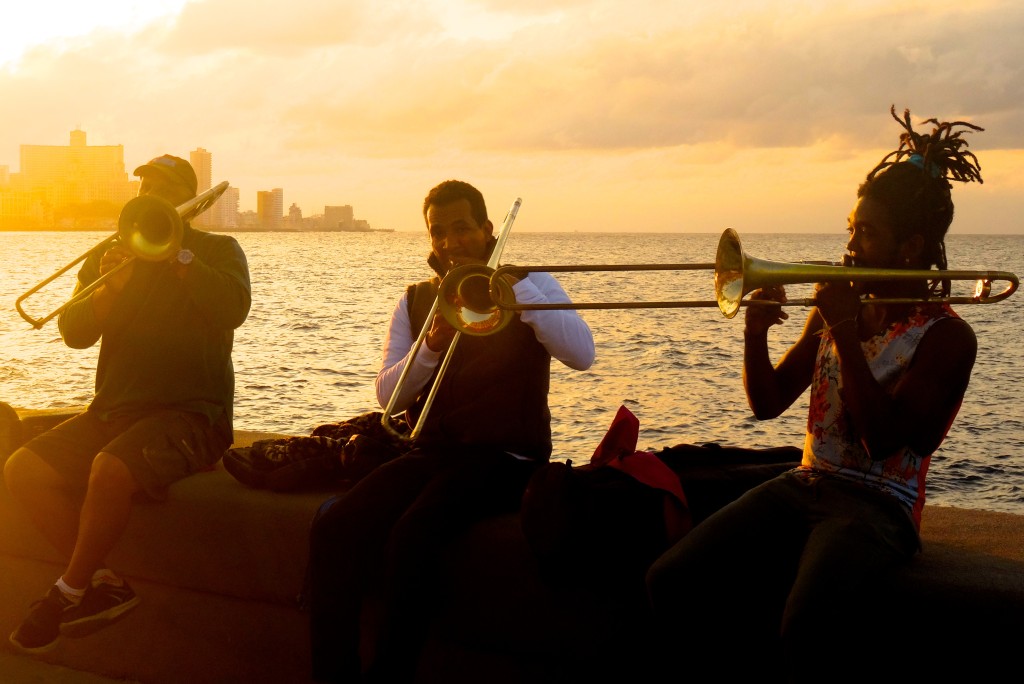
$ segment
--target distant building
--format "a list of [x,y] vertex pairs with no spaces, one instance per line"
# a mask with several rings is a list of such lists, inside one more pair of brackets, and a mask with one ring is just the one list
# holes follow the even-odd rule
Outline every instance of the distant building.
[[[212,154],[203,148],[198,148],[190,152],[189,160],[197,176],[197,193],[201,193],[212,188]],[[214,205],[193,219],[192,224],[200,228],[207,229],[219,225],[219,217],[214,213],[218,206]]]
[[257,224],[260,229],[271,229],[272,218],[271,209],[273,200],[270,191],[257,191],[256,202],[256,207]]
[[351,229],[354,219],[354,211],[352,205],[345,205],[341,206],[325,206],[323,217],[323,230],[328,231],[346,230]]
[[244,230],[256,230],[260,228],[259,216],[256,211],[248,210],[238,214],[238,228]]
[[279,188],[275,188],[271,190],[272,206],[272,215],[276,217],[278,230],[283,227],[284,219],[284,206],[283,189]]
[[283,189],[276,188],[270,191],[257,191],[257,213],[260,228],[264,230],[282,230],[284,221],[283,206]]
[[190,152],[190,162],[197,176],[197,192],[201,193],[212,187],[212,154],[203,148],[198,148]]
[[240,190],[234,186],[229,186],[215,205],[210,211],[214,212],[217,223],[222,229],[228,230],[240,227],[239,207],[240,201]]
[[303,217],[301,209],[295,202],[289,208],[286,224],[289,230],[302,230],[303,226]]
[[7,183],[0,183],[0,227],[113,227],[123,205],[138,193],[139,181],[130,179],[126,171],[122,145],[87,146],[85,131],[73,130],[67,146],[43,145],[20,145],[20,170],[16,173],[7,173]]

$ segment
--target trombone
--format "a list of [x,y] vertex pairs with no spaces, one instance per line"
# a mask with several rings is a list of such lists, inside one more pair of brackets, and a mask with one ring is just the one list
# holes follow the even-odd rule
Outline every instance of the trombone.
[[[512,314],[499,311],[491,302],[486,301],[471,308],[458,306],[446,308],[466,309],[462,314],[450,313],[444,317],[456,328],[456,332],[441,363],[413,429],[407,435],[391,424],[395,405],[405,382],[413,360],[418,353],[432,325],[433,318],[441,306],[445,296],[478,302],[488,299],[486,293],[480,290],[481,285],[490,285],[490,275],[496,268],[512,226],[522,202],[521,198],[516,198],[507,213],[486,266],[468,264],[451,269],[442,280],[435,300],[416,339],[381,418],[382,426],[391,434],[405,441],[413,441],[419,436],[462,333],[478,328],[486,328],[492,334],[506,325]],[[460,284],[453,293],[442,287],[449,279]],[[511,294],[511,289],[506,283],[503,288],[499,287],[504,294]]]
[[[755,303],[742,298],[751,291],[769,286],[802,283],[901,281],[920,280],[975,280],[976,284],[973,296],[921,297],[887,297],[871,298],[870,304],[946,303],[951,304],[990,304],[1004,300],[1015,292],[1019,284],[1018,278],[1014,273],[1003,271],[989,271],[914,269],[890,269],[776,262],[749,257],[742,249],[739,238],[734,230],[728,228],[720,238],[716,260],[715,277],[716,302],[725,317],[733,318],[741,305]],[[816,306],[814,297],[783,302],[760,300],[756,302],[770,305]],[[1004,281],[1009,284],[1000,292],[993,294],[991,290],[993,281]]]
[[[820,261],[789,263],[752,258],[743,251],[738,234],[732,229],[726,229],[720,237],[715,263],[592,265],[578,265],[502,266],[490,272],[490,301],[494,307],[507,311],[573,309],[689,308],[717,306],[726,318],[734,318],[741,305],[815,306],[814,298],[791,300],[786,302],[742,299],[751,291],[769,286],[802,283],[853,281],[944,280],[976,280],[977,284],[973,296],[921,298],[873,298],[870,303],[885,304],[914,303],[990,304],[1004,300],[1016,291],[1019,281],[1014,273],[1002,271],[973,271],[884,269],[842,266]],[[714,270],[715,299],[632,302],[582,302],[519,304],[509,294],[510,288],[503,286],[505,273],[520,276],[529,272],[655,271],[653,270]],[[441,299],[442,314],[455,324],[463,315],[457,300]],[[470,330],[461,331],[484,336],[493,332],[481,324]],[[1003,291],[992,294],[993,281],[1005,281],[1009,284]],[[460,284],[454,280],[442,283],[443,288],[455,290]]]
[[[164,199],[151,195],[142,195],[129,200],[120,212],[117,231],[21,295],[16,301],[15,306],[21,317],[37,329],[75,303],[84,299],[108,279],[137,258],[146,261],[164,261],[175,255],[180,248],[185,222],[210,208],[230,185],[226,180],[186,202],[176,207]],[[21,303],[95,252],[103,252],[115,242],[121,243],[132,252],[132,256],[77,292],[65,303],[47,315],[40,318],[34,318],[24,311]]]

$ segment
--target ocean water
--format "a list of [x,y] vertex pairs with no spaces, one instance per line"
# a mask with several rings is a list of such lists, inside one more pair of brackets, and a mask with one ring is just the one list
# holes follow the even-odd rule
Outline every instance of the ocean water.
[[[382,343],[394,305],[407,284],[428,276],[426,236],[419,232],[388,233],[235,233],[249,260],[253,292],[252,312],[235,336],[236,427],[301,435],[318,425],[377,409],[373,388]],[[726,320],[716,307],[583,310],[581,314],[594,330],[598,359],[589,371],[573,371],[554,362],[550,401],[553,417],[554,459],[588,461],[620,405],[626,405],[640,420],[640,448],[658,449],[676,444],[713,442],[748,447],[802,445],[807,404],[806,395],[775,421],[755,421],[748,409],[741,384],[742,316]],[[1024,301],[1020,292],[1002,303],[956,307],[979,335],[979,356],[962,410],[929,469],[929,502],[1024,514]],[[0,232],[3,265],[0,281],[0,401],[27,408],[82,406],[91,399],[97,349],[71,350],[61,342],[55,321],[36,331],[18,316],[14,304],[17,297],[105,237],[104,233]],[[714,262],[718,234],[519,233],[512,230],[501,263],[526,265],[597,264],[686,264]],[[566,273],[557,276],[574,302],[713,300],[711,270]],[[951,269],[1024,272],[1024,236],[953,235],[946,241]],[[743,249],[753,257],[775,261],[836,260],[842,255],[846,234],[742,234]],[[72,289],[77,266],[22,304],[31,315],[42,316],[66,300]],[[790,306],[790,321],[770,333],[772,356],[776,361],[800,333],[807,309]],[[788,286],[790,297],[810,296],[810,284]],[[954,293],[969,294],[974,282],[959,282]]]

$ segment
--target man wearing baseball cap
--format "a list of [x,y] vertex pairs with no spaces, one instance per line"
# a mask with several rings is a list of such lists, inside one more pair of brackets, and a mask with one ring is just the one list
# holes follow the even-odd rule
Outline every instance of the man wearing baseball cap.
[[189,188],[193,196],[197,194],[198,181],[193,168],[190,163],[183,159],[166,154],[155,158],[135,169],[134,175],[144,178],[148,176],[159,175],[171,182],[180,184],[184,187]]
[[[179,249],[163,262],[134,259],[83,299],[68,306],[57,318],[62,337],[67,346],[82,350],[100,342],[94,397],[84,412],[27,442],[8,459],[4,469],[5,483],[44,536],[69,561],[66,569],[44,597],[36,602],[9,641],[23,652],[38,653],[52,649],[61,636],[83,636],[127,613],[140,601],[130,586],[105,563],[118,543],[136,498],[163,500],[171,483],[214,465],[233,440],[234,377],[231,358],[234,330],[246,320],[252,299],[246,256],[234,237],[195,230],[185,221]],[[138,167],[134,173],[141,177],[140,196],[153,196],[177,207],[196,196],[197,176],[187,160],[164,154]],[[116,243],[103,253],[92,253],[79,269],[76,293],[133,255],[126,246]]]

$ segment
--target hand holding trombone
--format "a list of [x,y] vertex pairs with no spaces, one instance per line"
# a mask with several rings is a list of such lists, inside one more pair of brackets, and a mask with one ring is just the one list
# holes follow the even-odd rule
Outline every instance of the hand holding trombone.
[[[16,301],[15,306],[21,317],[37,329],[61,313],[71,305],[91,295],[93,291],[125,268],[137,258],[146,261],[165,261],[173,257],[180,249],[185,222],[210,208],[230,185],[226,180],[175,208],[170,202],[154,195],[140,195],[126,203],[119,216],[117,231],[21,295]],[[131,252],[130,256],[89,285],[77,291],[70,299],[47,315],[37,318],[26,313],[22,306],[23,301],[43,288],[95,252],[102,252],[118,243]]]
[[[397,428],[392,421],[396,403],[401,393],[412,365],[412,360],[419,352],[432,326],[435,315],[442,306],[442,294],[440,288],[412,348],[407,362],[401,372],[381,420],[383,427],[395,436],[411,442],[419,436],[462,333],[478,327],[485,328],[490,332],[496,332],[508,322],[509,318],[489,303],[488,293],[493,281],[489,276],[495,270],[522,202],[521,198],[516,198],[507,213],[496,239],[486,266],[468,264],[451,269],[444,279],[455,277],[462,286],[458,292],[447,295],[462,301],[463,297],[477,301],[473,308],[457,305],[444,308],[456,308],[463,312],[463,316],[456,318],[458,324],[452,323],[456,330],[430,389],[418,418],[411,431],[407,434]],[[502,292],[511,293],[506,281],[501,280]],[[451,324],[452,319],[446,316]]]

